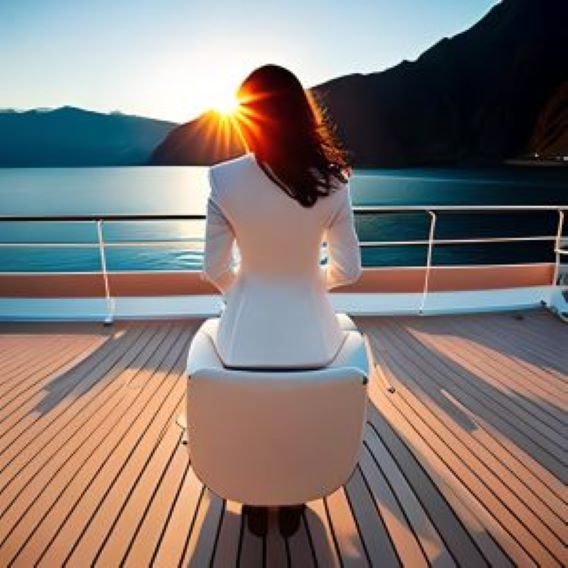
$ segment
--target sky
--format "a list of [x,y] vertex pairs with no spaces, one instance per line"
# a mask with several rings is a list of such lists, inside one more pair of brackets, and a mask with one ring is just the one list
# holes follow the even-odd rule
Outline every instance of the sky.
[[405,59],[414,60],[426,49],[444,37],[450,37],[468,28],[481,18],[498,0],[31,0],[0,0],[0,108],[23,109],[69,105],[106,112],[115,111],[183,122],[225,101],[250,71],[264,63],[275,63],[288,67],[309,87],[341,75],[357,72],[366,73],[383,70]]

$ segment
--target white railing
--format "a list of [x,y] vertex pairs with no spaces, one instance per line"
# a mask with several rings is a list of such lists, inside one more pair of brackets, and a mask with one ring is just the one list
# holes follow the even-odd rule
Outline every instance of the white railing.
[[[562,257],[568,254],[568,250],[562,249],[564,220],[568,205],[521,205],[511,206],[489,205],[453,205],[379,206],[353,206],[356,215],[407,213],[424,213],[429,215],[428,239],[389,241],[364,241],[360,243],[361,247],[393,247],[421,245],[427,247],[425,270],[419,313],[423,313],[428,295],[433,253],[435,246],[453,245],[528,242],[552,242],[555,256],[554,275],[551,286],[556,286]],[[37,216],[18,216],[0,215],[0,222],[42,222],[95,223],[97,234],[97,242],[0,242],[0,248],[99,248],[100,270],[94,273],[101,274],[103,281],[107,307],[106,322],[112,322],[114,315],[114,301],[111,293],[106,254],[106,249],[132,247],[168,248],[187,247],[189,243],[203,243],[203,239],[193,239],[109,242],[104,240],[104,223],[121,222],[168,221],[205,221],[205,215],[153,215],[59,216],[55,217]],[[494,237],[451,239],[436,239],[436,225],[439,213],[469,213],[548,212],[558,212],[557,230],[554,235],[540,235],[516,237]],[[34,274],[30,272],[22,273],[0,270],[0,275]],[[61,272],[45,272],[40,274],[61,274]],[[94,272],[80,272],[79,274],[91,274]],[[68,271],[64,274],[78,274]]]

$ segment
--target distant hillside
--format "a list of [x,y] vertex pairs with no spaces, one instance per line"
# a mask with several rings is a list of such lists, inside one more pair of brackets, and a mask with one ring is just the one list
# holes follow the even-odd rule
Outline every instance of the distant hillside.
[[210,111],[201,115],[198,119],[177,127],[169,135],[155,150],[150,159],[153,164],[160,165],[207,165],[241,155],[244,151],[241,139],[233,128],[226,122],[220,120],[216,111]]
[[173,123],[117,113],[106,114],[69,107],[63,107],[52,110],[33,110],[22,112],[7,110],[0,111],[0,167],[79,166],[141,165],[146,164],[152,151],[177,124]]
[[[415,62],[404,62],[386,71],[367,75],[357,74],[341,77],[311,89],[337,125],[338,136],[352,155],[355,165],[370,167],[398,167],[436,164],[495,163],[530,152],[537,121],[563,80],[568,79],[568,2],[564,0],[503,0],[472,28],[450,39],[444,39],[428,50]],[[242,149],[234,136],[222,151],[215,147],[214,137],[206,139],[199,133],[206,130],[211,118],[205,115],[174,130],[154,152],[152,162],[156,164],[208,164],[237,155]],[[556,137],[555,151],[568,153],[565,135]],[[539,139],[548,139],[549,133],[540,132]],[[550,123],[543,119],[543,129]]]
[[568,79],[553,93],[544,109],[540,115],[527,149],[528,154],[533,156],[536,154],[543,159],[552,158],[562,155],[568,157]]

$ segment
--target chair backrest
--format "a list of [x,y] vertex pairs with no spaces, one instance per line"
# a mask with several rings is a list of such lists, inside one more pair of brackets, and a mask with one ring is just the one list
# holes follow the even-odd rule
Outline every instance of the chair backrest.
[[350,367],[287,372],[261,371],[240,371],[224,369],[204,369],[193,374],[188,384],[188,421],[190,452],[193,468],[203,483],[220,496],[246,504],[268,506],[300,504],[331,493],[347,480],[355,468],[361,446],[366,417],[367,397],[366,376],[358,369]]

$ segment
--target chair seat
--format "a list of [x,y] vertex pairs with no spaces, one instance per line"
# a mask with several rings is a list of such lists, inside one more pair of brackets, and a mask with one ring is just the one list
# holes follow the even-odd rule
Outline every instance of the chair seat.
[[[224,365],[215,347],[219,322],[219,318],[211,318],[202,323],[193,340],[188,355],[186,371],[190,376],[202,368],[223,368]],[[368,365],[366,348],[361,339],[361,334],[352,319],[347,314],[337,314],[337,318],[344,335],[344,339],[339,350],[333,360],[324,368],[352,367],[360,369],[367,377],[368,373]],[[300,369],[289,369],[294,370],[302,371]]]

